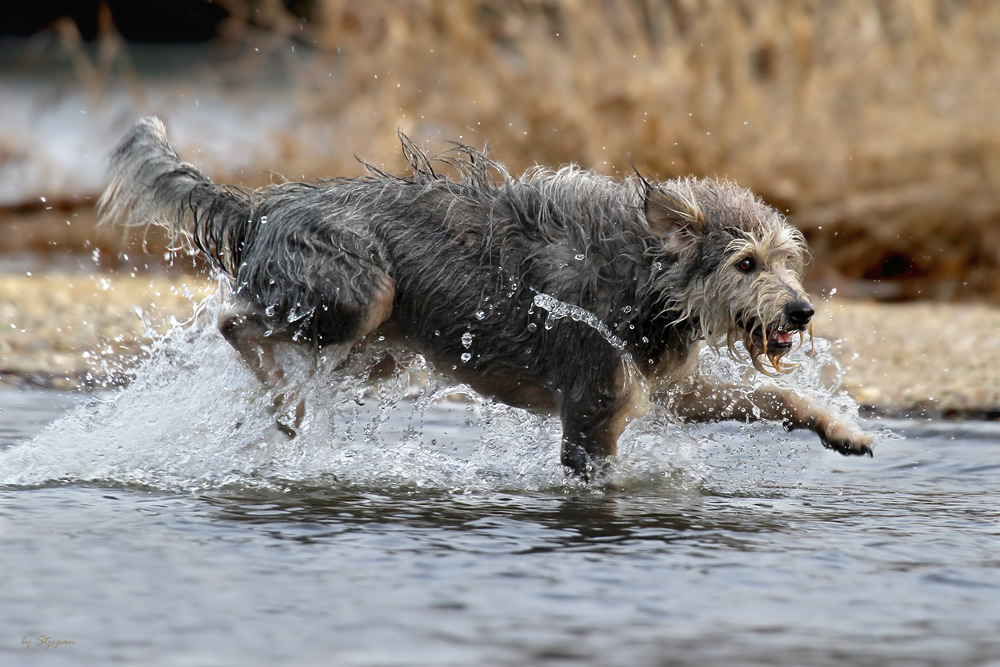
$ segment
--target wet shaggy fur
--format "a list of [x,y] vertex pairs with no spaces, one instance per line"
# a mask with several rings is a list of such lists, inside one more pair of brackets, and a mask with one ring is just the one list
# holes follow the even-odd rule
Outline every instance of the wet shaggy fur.
[[369,165],[366,177],[334,179],[316,184],[284,183],[253,191],[218,185],[177,157],[159,120],[147,117],[131,128],[111,157],[111,182],[99,205],[105,218],[131,225],[161,224],[190,241],[233,281],[233,304],[219,328],[259,378],[276,392],[280,425],[292,434],[305,410],[274,357],[274,343],[292,341],[345,351],[374,333],[411,345],[440,370],[509,405],[559,413],[563,426],[562,462],[585,478],[603,471],[628,420],[638,412],[650,388],[666,389],[676,413],[689,420],[780,419],[789,427],[815,429],[824,444],[844,453],[871,453],[869,437],[812,402],[776,388],[752,391],[708,383],[696,370],[699,341],[728,348],[765,372],[781,371],[781,358],[808,327],[813,310],[800,283],[806,249],[802,236],[774,210],[731,182],[689,179],[652,183],[638,176],[622,183],[573,166],[555,170],[537,168],[515,177],[483,153],[461,145],[440,159],[458,178],[444,177],[422,151],[401,135],[411,174],[395,177]]

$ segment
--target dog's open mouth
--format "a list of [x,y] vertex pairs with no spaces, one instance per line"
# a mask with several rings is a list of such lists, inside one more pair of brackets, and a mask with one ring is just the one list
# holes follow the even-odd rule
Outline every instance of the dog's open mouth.
[[754,367],[765,373],[761,363],[761,357],[767,358],[773,368],[780,373],[786,370],[782,365],[781,358],[792,350],[795,338],[798,337],[800,345],[804,340],[805,330],[798,327],[785,328],[778,323],[763,326],[759,320],[751,320],[745,324],[744,343],[750,354]]
[[[786,352],[792,348],[793,332],[782,329],[775,328],[770,330],[767,339],[766,351],[770,353],[776,353],[780,351]],[[758,333],[757,336],[761,338],[761,345],[763,348],[763,336]]]

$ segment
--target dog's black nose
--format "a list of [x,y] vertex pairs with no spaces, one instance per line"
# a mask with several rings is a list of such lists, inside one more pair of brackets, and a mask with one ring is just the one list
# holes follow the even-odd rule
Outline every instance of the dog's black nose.
[[797,300],[790,303],[786,306],[786,313],[790,322],[802,328],[809,323],[815,311],[810,303],[804,300]]

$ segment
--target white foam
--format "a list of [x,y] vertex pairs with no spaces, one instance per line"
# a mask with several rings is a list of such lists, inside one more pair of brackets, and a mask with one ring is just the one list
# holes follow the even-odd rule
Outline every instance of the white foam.
[[[93,398],[22,445],[0,452],[0,485],[36,485],[64,482],[139,485],[166,490],[192,492],[236,486],[281,489],[296,485],[340,485],[385,488],[427,488],[464,493],[484,491],[583,488],[559,463],[560,424],[557,418],[535,416],[479,397],[469,388],[452,386],[432,373],[425,386],[410,381],[429,373],[419,354],[397,354],[408,369],[369,387],[362,380],[384,351],[374,344],[365,355],[353,355],[339,372],[322,368],[309,378],[310,360],[299,359],[291,348],[282,352],[302,379],[309,414],[297,437],[291,440],[274,426],[270,397],[214,328],[218,298],[213,296],[192,323],[177,327],[150,347],[148,359],[136,370],[133,382],[108,398]],[[626,429],[609,486],[626,489],[650,485],[693,490],[718,473],[713,452],[742,448],[756,431],[773,440],[785,437],[779,426],[758,429],[678,426],[664,408],[656,406]],[[815,354],[798,351],[799,369],[778,380],[836,403],[846,414],[858,408],[834,386],[839,370],[826,342],[817,339]],[[731,378],[745,374],[745,367],[711,351],[701,352],[712,372]]]

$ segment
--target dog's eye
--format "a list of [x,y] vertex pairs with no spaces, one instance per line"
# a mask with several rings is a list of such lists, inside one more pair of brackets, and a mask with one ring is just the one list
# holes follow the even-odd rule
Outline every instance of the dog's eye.
[[752,271],[755,267],[755,261],[751,258],[744,258],[739,262],[737,266],[740,271],[744,272],[748,272]]

